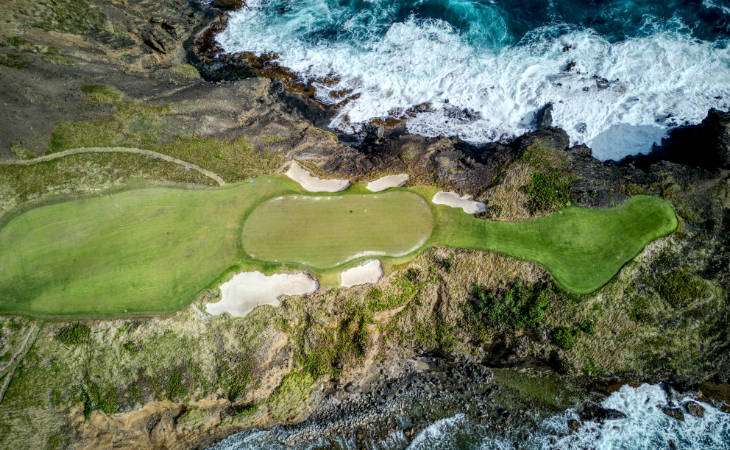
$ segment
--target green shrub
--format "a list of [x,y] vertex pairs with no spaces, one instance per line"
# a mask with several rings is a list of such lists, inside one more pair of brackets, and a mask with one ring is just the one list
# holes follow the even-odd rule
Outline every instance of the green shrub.
[[709,288],[704,280],[684,269],[678,269],[670,272],[659,277],[657,286],[660,296],[670,304],[673,308],[683,307],[692,302],[693,300],[706,298],[709,293]]
[[56,335],[56,338],[64,344],[72,346],[90,342],[91,338],[91,330],[88,326],[77,323],[72,325],[68,325],[61,328]]
[[578,334],[577,330],[565,327],[559,327],[554,330],[553,334],[553,338],[556,345],[563,349],[568,350],[572,349],[575,345],[577,336]]
[[179,65],[172,66],[170,70],[174,73],[182,77],[190,79],[196,79],[200,78],[199,73],[195,67],[189,64],[177,64]]
[[224,394],[227,399],[234,401],[244,395],[253,380],[253,359],[247,352],[240,354],[227,354],[218,358],[219,363],[216,369],[217,375]]
[[325,326],[308,321],[300,328],[296,337],[296,344],[298,348],[299,358],[305,372],[314,379],[327,375],[339,376],[344,365],[352,361],[363,357],[370,342],[366,326],[373,321],[370,316],[362,311],[353,309],[346,314],[336,327]]
[[30,44],[30,42],[22,37],[20,36],[12,36],[7,38],[7,43],[11,46],[18,48],[16,47],[21,47]]
[[420,275],[418,270],[411,268],[398,276],[394,282],[397,292],[386,297],[381,289],[375,288],[369,292],[366,298],[368,310],[375,312],[384,311],[398,307],[414,299],[418,294],[422,288],[423,284],[417,281]]
[[587,376],[598,376],[599,372],[595,364],[591,358],[590,357],[582,370],[583,374]]
[[654,321],[654,315],[650,312],[651,303],[650,299],[644,295],[637,295],[630,298],[629,303],[629,308],[628,313],[632,320],[638,323],[645,324],[652,324]]
[[98,409],[108,414],[112,414],[118,412],[119,408],[119,397],[116,390],[113,386],[102,387],[89,379],[88,374],[85,374],[85,379],[87,387],[82,396],[84,399],[84,404],[85,416],[88,417],[91,411]]
[[280,385],[267,400],[267,404],[269,411],[273,417],[279,420],[291,420],[303,409],[310,396],[315,381],[307,372],[292,371],[283,378]]
[[437,265],[442,268],[445,272],[450,273],[451,273],[453,265],[455,261],[455,257],[452,253],[448,258],[438,259],[437,261]]
[[87,34],[104,30],[104,26],[106,19],[105,15],[98,10],[98,8],[90,5],[84,0],[42,0],[34,7],[35,11],[32,17],[35,21],[30,25],[46,30],[77,34]]
[[594,335],[595,333],[595,326],[593,322],[588,320],[582,322],[579,326],[580,331],[590,335]]
[[559,173],[554,173],[548,174],[539,172],[533,174],[531,179],[527,186],[523,187],[523,192],[527,194],[528,198],[528,202],[527,207],[531,213],[546,211],[562,208],[570,203],[570,198],[569,189],[571,180],[568,177]]
[[81,89],[88,101],[109,104],[118,102],[122,99],[122,94],[120,91],[113,87],[101,84],[96,84],[94,85],[84,85]]
[[15,54],[0,54],[0,65],[16,69],[21,69],[27,66],[29,64],[22,60],[20,56]]
[[473,312],[478,319],[500,327],[515,328],[533,327],[544,320],[546,311],[551,305],[550,297],[551,291],[550,287],[538,285],[528,289],[518,282],[503,290],[487,290],[476,284],[472,286],[472,299],[470,303]]

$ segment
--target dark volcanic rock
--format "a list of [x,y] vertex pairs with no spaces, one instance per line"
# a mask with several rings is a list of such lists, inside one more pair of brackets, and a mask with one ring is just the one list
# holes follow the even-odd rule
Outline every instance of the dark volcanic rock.
[[639,155],[626,158],[623,162],[627,164],[630,163],[638,167],[645,168],[662,160],[670,161],[694,167],[700,167],[708,169],[730,168],[730,112],[723,112],[712,108],[701,124],[697,125],[681,127],[671,131],[669,137],[663,140],[661,145],[657,147],[648,155]]
[[552,103],[548,103],[537,111],[535,118],[534,125],[537,130],[541,130],[546,129],[552,127],[552,117],[553,105]]
[[581,420],[586,421],[590,421],[603,422],[607,420],[615,420],[627,418],[626,414],[614,409],[604,408],[596,404],[587,404],[580,413]]
[[565,131],[559,128],[552,127],[524,134],[516,139],[512,145],[514,148],[518,149],[521,153],[528,149],[535,144],[546,150],[553,151],[563,151],[567,149],[570,143],[569,137]]
[[236,10],[246,5],[245,0],[213,0],[210,6],[223,10]]
[[662,412],[668,416],[680,421],[684,421],[684,414],[681,408],[673,407],[662,407]]
[[705,408],[696,402],[690,401],[685,404],[686,411],[691,415],[700,418],[704,417],[705,413]]
[[568,421],[569,432],[572,436],[572,434],[578,432],[580,429],[580,422],[574,419],[572,419]]

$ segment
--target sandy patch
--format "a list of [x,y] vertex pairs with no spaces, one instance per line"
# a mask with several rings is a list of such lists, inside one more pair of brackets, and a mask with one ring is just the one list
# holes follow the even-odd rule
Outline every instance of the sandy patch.
[[440,191],[433,198],[432,202],[435,204],[444,205],[457,208],[461,208],[465,212],[469,214],[475,214],[485,212],[486,208],[485,204],[480,202],[474,201],[472,195],[459,196],[457,193]]
[[262,305],[279,306],[279,296],[286,295],[302,295],[314,292],[319,288],[318,282],[306,273],[294,273],[276,274],[268,276],[258,271],[252,272],[242,272],[237,274],[230,280],[220,286],[222,297],[218,303],[208,303],[205,308],[209,314],[218,315],[228,312],[234,317],[244,317],[256,307]]
[[346,270],[341,273],[341,286],[345,287],[349,287],[366,284],[372,284],[377,283],[384,274],[381,262],[376,259],[366,261],[359,265]]
[[350,185],[349,180],[337,179],[328,179],[324,180],[313,176],[305,169],[300,166],[297,162],[292,161],[286,173],[286,176],[298,183],[306,190],[312,192],[339,192],[347,189]]
[[366,187],[369,190],[373,192],[378,192],[394,187],[400,187],[404,185],[408,182],[409,178],[409,174],[398,174],[396,175],[391,175],[385,176],[374,181],[368,183]]

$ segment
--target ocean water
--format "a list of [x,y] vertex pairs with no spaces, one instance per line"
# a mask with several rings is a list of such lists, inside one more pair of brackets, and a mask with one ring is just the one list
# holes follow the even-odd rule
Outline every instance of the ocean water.
[[[628,417],[603,423],[583,422],[579,430],[571,434],[568,425],[569,420],[579,418],[575,411],[569,410],[543,420],[536,430],[514,430],[513,437],[494,437],[487,426],[471,422],[466,415],[460,414],[437,421],[423,430],[409,443],[402,432],[394,432],[387,440],[371,443],[367,448],[389,450],[403,449],[412,450],[474,450],[515,449],[517,444],[522,449],[546,449],[649,450],[670,448],[672,444],[678,449],[694,449],[721,450],[730,449],[730,415],[706,403],[699,402],[706,411],[702,419],[685,413],[683,422],[672,418],[662,412],[662,407],[670,405],[671,400],[677,406],[694,399],[686,398],[669,399],[663,388],[658,385],[643,384],[637,387],[625,386],[602,401],[602,406],[623,412]],[[270,430],[255,430],[238,433],[211,448],[218,450],[230,450],[304,448],[308,449],[327,448],[353,449],[357,447],[351,439],[340,437],[330,440],[319,437],[301,440],[301,436],[317,436],[316,428],[309,431],[298,430],[293,432],[282,428]],[[292,445],[291,437],[298,435],[297,445]]]
[[[478,445],[460,447],[466,449],[513,449],[517,443],[524,449],[576,449],[617,450],[647,450],[671,448],[672,443],[676,449],[730,449],[730,415],[719,410],[706,403],[700,403],[706,411],[702,419],[685,413],[683,422],[670,417],[662,411],[662,407],[670,406],[670,400],[662,387],[658,385],[644,384],[635,388],[626,385],[602,402],[603,407],[618,410],[627,415],[626,419],[610,420],[601,424],[594,422],[583,422],[578,432],[570,434],[567,422],[572,419],[579,420],[578,414],[571,410],[544,420],[540,428],[528,434],[525,439],[508,439],[485,436]],[[430,433],[436,437],[428,442],[426,446],[411,445],[411,449],[430,448],[455,448],[449,444],[454,433],[439,433],[442,423],[435,423]],[[683,398],[674,400],[674,406],[679,406],[691,398]]]
[[474,143],[506,139],[531,129],[534,112],[552,101],[554,124],[567,130],[573,143],[588,143],[600,159],[618,159],[629,154],[647,152],[671,127],[701,122],[710,107],[730,109],[730,0],[259,0],[248,0],[248,6],[232,14],[228,28],[217,37],[226,51],[276,52],[282,64],[308,79],[337,75],[339,80],[335,85],[318,85],[318,100],[328,104],[340,102],[330,94],[347,89],[355,96],[329,124],[342,132],[357,132],[373,118],[398,117],[415,105],[431,105],[406,123],[410,132],[428,136],[457,136]]

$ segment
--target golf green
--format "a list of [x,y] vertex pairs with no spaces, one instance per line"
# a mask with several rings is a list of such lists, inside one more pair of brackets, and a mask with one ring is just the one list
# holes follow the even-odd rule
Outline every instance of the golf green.
[[414,193],[399,191],[376,195],[306,196],[284,196],[267,201],[256,208],[246,221],[242,232],[243,248],[250,256],[266,261],[296,263],[322,269],[333,267],[361,256],[383,255],[388,256],[401,256],[419,249],[430,235],[433,227],[433,219],[430,207],[423,198]]
[[456,209],[429,203],[436,189],[428,187],[402,188],[380,194],[364,193],[356,188],[332,195],[305,194],[298,185],[280,175],[272,175],[217,189],[193,190],[158,186],[124,191],[38,207],[5,219],[0,230],[0,312],[46,317],[105,317],[145,315],[176,310],[190,303],[201,290],[217,284],[226,273],[246,267],[272,271],[284,268],[306,268],[318,275],[333,273],[370,256],[408,258],[430,246],[484,249],[531,260],[543,265],[563,288],[577,292],[591,292],[607,282],[650,241],[672,232],[678,223],[670,204],[658,197],[636,196],[616,208],[602,210],[568,208],[550,216],[529,222],[511,223],[479,220]]

